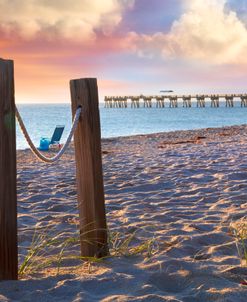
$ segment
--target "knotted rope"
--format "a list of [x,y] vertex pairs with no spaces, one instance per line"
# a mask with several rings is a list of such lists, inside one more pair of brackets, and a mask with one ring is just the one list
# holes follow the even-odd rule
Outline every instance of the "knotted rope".
[[42,161],[48,163],[52,163],[58,160],[65,152],[71,141],[73,135],[78,124],[79,119],[82,111],[82,107],[78,107],[75,114],[70,132],[64,145],[63,146],[55,156],[50,158],[45,156],[36,148],[31,139],[27,131],[23,121],[21,117],[17,108],[15,108],[16,110],[16,116],[19,124],[24,136],[26,139],[32,151],[37,158]]

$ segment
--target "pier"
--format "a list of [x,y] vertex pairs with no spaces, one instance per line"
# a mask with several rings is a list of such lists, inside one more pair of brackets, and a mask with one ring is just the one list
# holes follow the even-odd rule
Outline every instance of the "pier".
[[247,94],[210,94],[206,95],[203,94],[199,95],[152,95],[146,96],[142,95],[136,96],[105,96],[104,100],[105,108],[128,108],[129,103],[131,108],[138,108],[142,107],[147,108],[152,108],[154,104],[156,108],[163,108],[167,107],[171,108],[175,108],[179,107],[180,102],[184,108],[192,108],[192,102],[195,101],[196,107],[200,107],[202,108],[206,107],[206,101],[208,101],[211,107],[216,108],[220,107],[220,104],[225,104],[225,107],[234,107],[235,100],[240,98],[241,107],[247,107]]

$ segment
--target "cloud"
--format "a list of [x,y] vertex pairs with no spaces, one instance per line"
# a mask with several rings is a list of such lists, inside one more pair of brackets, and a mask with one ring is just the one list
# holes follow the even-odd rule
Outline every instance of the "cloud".
[[67,0],[16,0],[0,0],[0,27],[1,31],[10,35],[13,33],[17,34],[27,39],[35,38],[38,35],[43,35],[48,38],[52,39],[61,37],[75,41],[81,41],[94,39],[96,30],[99,30],[105,34],[109,34],[121,21],[123,11],[134,4],[134,0],[75,0],[71,1]]
[[231,10],[225,10],[226,0],[186,0],[185,12],[178,20],[174,22],[170,30],[167,34],[162,32],[151,35],[139,35],[135,33],[130,33],[126,41],[140,56],[149,57],[153,57],[160,56],[165,59],[178,59],[195,60],[213,64],[247,64],[247,30],[244,23],[240,20],[235,12]]
[[225,7],[226,12],[227,11],[231,11],[232,10],[236,12],[238,17],[240,18],[242,22],[244,22],[247,26],[247,1],[245,0],[237,0],[239,1],[233,0],[227,0]]

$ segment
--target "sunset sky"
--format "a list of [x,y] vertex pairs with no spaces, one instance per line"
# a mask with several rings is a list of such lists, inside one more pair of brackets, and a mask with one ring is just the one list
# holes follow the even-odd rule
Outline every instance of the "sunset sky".
[[156,94],[163,89],[171,89],[178,93],[231,92],[247,92],[247,0],[98,0],[0,0],[0,57],[15,60],[16,102],[69,102],[69,79],[97,76],[101,101],[105,95],[148,94]]

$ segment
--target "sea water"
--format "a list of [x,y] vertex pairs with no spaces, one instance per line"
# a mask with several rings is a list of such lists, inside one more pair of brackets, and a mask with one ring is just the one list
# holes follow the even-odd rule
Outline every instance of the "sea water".
[[[219,108],[211,108],[208,102],[205,108],[197,108],[195,103],[189,108],[183,108],[181,104],[176,108],[168,108],[170,107],[160,108],[104,108],[104,104],[100,104],[101,134],[103,138],[107,138],[121,136],[126,136],[138,134],[145,134],[178,130],[185,130],[246,124],[247,122],[247,108],[241,107],[239,102],[235,102],[234,108],[226,108],[224,103],[221,103]],[[65,125],[65,129],[61,141],[64,142],[70,130],[71,124],[71,111],[70,104],[16,104],[19,110],[31,138],[37,147],[41,137],[51,138],[56,125]],[[28,146],[18,126],[17,127],[17,149],[26,149]]]

